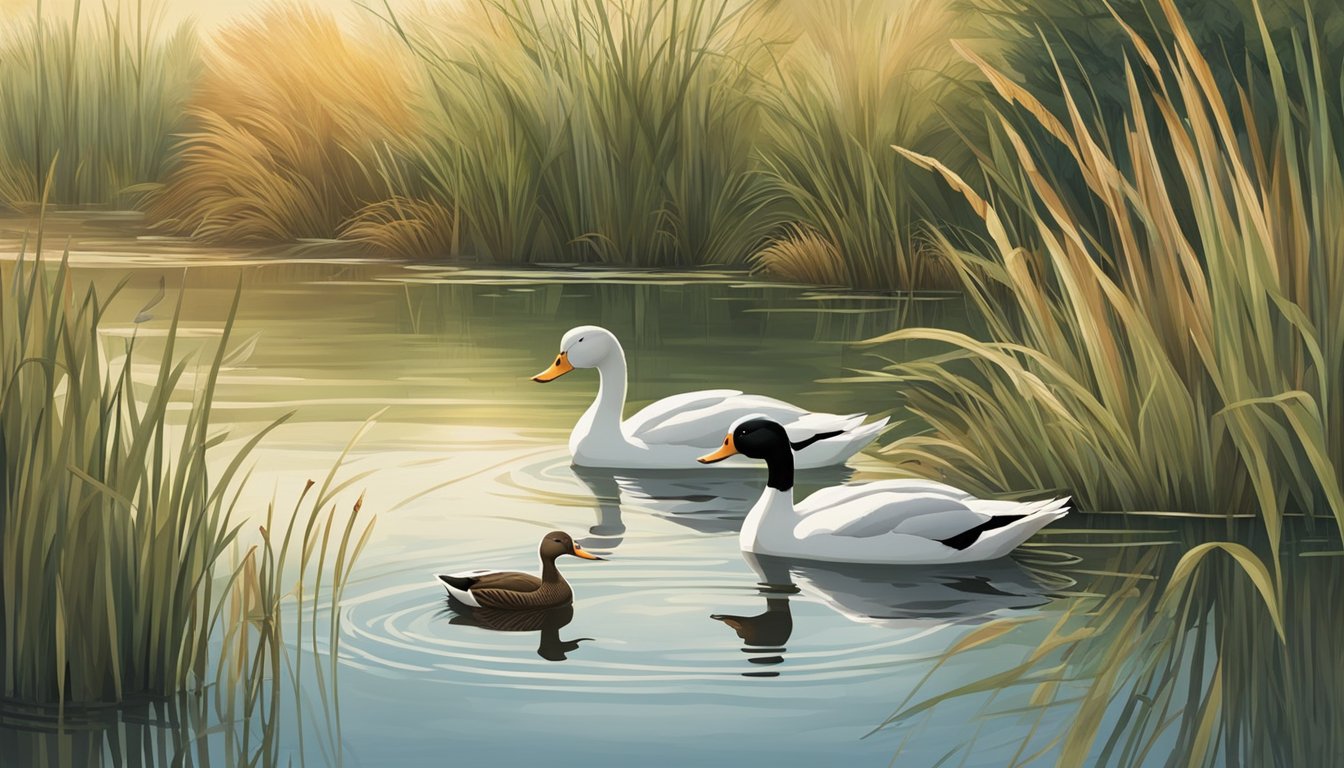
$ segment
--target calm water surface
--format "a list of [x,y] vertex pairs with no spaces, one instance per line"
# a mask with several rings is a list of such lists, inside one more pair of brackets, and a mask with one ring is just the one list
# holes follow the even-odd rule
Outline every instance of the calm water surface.
[[[1006,765],[1039,752],[1049,763],[1076,726],[1085,691],[1108,661],[1102,649],[1048,662],[1044,676],[1012,671],[1111,596],[1129,588],[1151,598],[1185,531],[1173,521],[1116,527],[1075,514],[1009,560],[957,569],[848,567],[743,558],[735,530],[765,481],[761,473],[724,471],[631,475],[571,468],[565,448],[569,428],[596,393],[596,372],[580,370],[544,388],[528,379],[551,361],[564,330],[587,322],[609,327],[624,341],[631,373],[629,410],[686,389],[733,387],[791,400],[816,409],[903,417],[895,385],[834,381],[882,362],[851,342],[913,324],[965,328],[964,308],[954,299],[840,295],[714,273],[663,275],[566,270],[441,269],[361,261],[271,260],[148,244],[143,255],[91,239],[76,248],[77,274],[109,287],[130,272],[129,284],[110,311],[109,351],[134,331],[148,345],[166,329],[178,288],[185,287],[184,328],[194,343],[211,346],[238,283],[244,292],[233,341],[251,350],[221,376],[216,420],[242,438],[291,409],[297,415],[263,442],[244,507],[262,515],[270,497],[292,501],[307,477],[321,478],[361,423],[377,413],[376,423],[352,451],[342,474],[370,473],[355,484],[379,523],[346,591],[340,636],[338,714],[321,717],[334,751],[300,748],[296,730],[279,732],[283,762],[372,766],[399,765],[845,765]],[[541,533],[564,528],[608,562],[560,561],[577,594],[573,608],[502,626],[497,617],[456,615],[431,577],[435,571],[475,567],[533,570]],[[894,469],[868,454],[845,469],[802,476],[800,492],[838,481],[888,476]],[[1207,638],[1182,647],[1183,684],[1207,682],[1213,661],[1188,657]],[[163,277],[169,294],[146,323],[130,322]],[[1095,713],[1102,723],[1128,722],[1126,696],[1116,696]],[[1178,738],[1156,733],[1151,753],[1129,762],[1162,764]],[[893,712],[950,693],[954,694],[876,731]],[[1050,678],[1078,686],[1076,696],[1042,691]],[[207,737],[200,763],[217,752]],[[34,743],[10,732],[10,744]]]

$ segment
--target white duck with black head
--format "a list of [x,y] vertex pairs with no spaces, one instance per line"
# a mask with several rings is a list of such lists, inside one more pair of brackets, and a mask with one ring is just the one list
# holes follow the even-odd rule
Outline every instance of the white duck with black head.
[[[814,413],[784,401],[729,389],[701,390],[670,396],[652,403],[627,419],[623,418],[627,386],[627,365],[623,348],[614,334],[598,326],[579,326],[565,333],[561,341],[560,350],[551,367],[533,377],[533,381],[548,383],[576,369],[597,369],[599,378],[598,395],[573,428],[568,445],[575,466],[638,469],[694,469],[698,455],[718,444],[727,428],[748,414],[763,414],[780,424],[795,441],[808,441],[811,448],[799,452],[795,464],[802,469],[842,464],[874,440],[888,421],[884,418],[865,425],[865,413],[848,414]],[[750,465],[742,456],[727,461],[730,466]],[[824,433],[824,439],[808,440]]]
[[795,452],[806,448],[807,440],[794,442],[780,424],[768,418],[748,417],[731,427],[718,450],[699,458],[702,463],[715,463],[739,454],[766,461],[768,469],[767,487],[744,521],[739,538],[741,549],[749,553],[834,562],[889,564],[957,563],[997,559],[1006,555],[1046,525],[1068,514],[1068,498],[1021,502],[979,499],[949,485],[922,479],[889,480],[841,485],[822,489],[795,505],[793,495]]

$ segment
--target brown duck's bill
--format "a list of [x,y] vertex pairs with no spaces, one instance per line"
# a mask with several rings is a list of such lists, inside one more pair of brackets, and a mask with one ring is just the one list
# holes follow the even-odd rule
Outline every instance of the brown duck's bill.
[[725,439],[723,446],[714,452],[698,458],[697,461],[706,464],[718,462],[738,453],[733,441],[733,437],[730,433]]
[[544,371],[532,377],[533,381],[544,383],[550,382],[575,369],[568,360],[567,352],[562,352],[557,357],[552,365]]
[[604,560],[606,559],[592,554],[583,549],[581,546],[576,543],[574,543],[572,554],[583,559],[596,560]]

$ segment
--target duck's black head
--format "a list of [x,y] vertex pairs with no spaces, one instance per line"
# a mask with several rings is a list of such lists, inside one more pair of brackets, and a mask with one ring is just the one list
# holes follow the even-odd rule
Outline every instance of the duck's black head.
[[715,463],[736,454],[766,461],[770,473],[768,486],[785,492],[793,487],[793,452],[805,448],[817,441],[840,434],[840,432],[830,432],[820,433],[801,441],[793,442],[782,425],[768,418],[753,418],[744,421],[732,428],[719,449],[698,459],[702,463]]
[[604,559],[585,551],[568,533],[561,531],[552,531],[544,536],[539,547],[540,556],[544,560],[553,560],[563,555],[571,555],[585,559],[596,560]]

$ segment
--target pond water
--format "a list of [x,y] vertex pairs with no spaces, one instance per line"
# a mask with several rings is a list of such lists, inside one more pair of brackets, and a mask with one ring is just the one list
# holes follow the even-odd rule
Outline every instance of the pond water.
[[[1165,622],[1154,606],[1176,558],[1212,524],[1218,534],[1252,535],[1240,524],[1073,514],[1003,561],[955,568],[846,567],[743,557],[735,531],[765,482],[762,471],[628,474],[574,469],[565,448],[569,428],[596,393],[596,373],[580,370],[544,388],[528,379],[551,362],[563,331],[578,324],[602,324],[623,339],[632,372],[628,410],[687,389],[734,387],[790,400],[815,409],[903,417],[894,385],[837,381],[878,361],[856,341],[911,324],[966,328],[965,310],[956,298],[853,295],[761,283],[732,273],[658,274],[565,269],[519,271],[433,268],[371,261],[225,256],[168,244],[88,241],[75,245],[76,275],[109,287],[129,273],[129,283],[112,308],[108,337],[163,334],[178,288],[186,289],[183,327],[193,339],[216,336],[237,284],[244,292],[234,337],[252,350],[221,376],[216,421],[243,437],[290,410],[297,415],[262,442],[243,508],[263,514],[269,498],[292,499],[308,477],[321,478],[363,421],[378,416],[346,461],[344,474],[370,473],[351,488],[379,520],[341,606],[338,707],[302,706],[327,735],[321,749],[297,727],[278,726],[276,755],[282,764],[411,765],[902,765],[1003,766],[1036,758],[1046,764],[1078,754],[1117,765],[1165,764],[1198,729],[1225,636],[1219,614],[1232,611],[1242,638],[1223,668],[1245,668],[1248,703],[1298,668],[1261,659],[1274,634],[1266,615],[1235,572],[1214,569],[1178,602],[1186,613]],[[542,532],[566,529],[607,562],[560,561],[577,595],[572,608],[518,621],[454,613],[432,573],[474,567],[533,570]],[[845,469],[804,474],[799,493],[842,480],[889,476],[896,470],[869,451]],[[34,761],[56,751],[38,732],[10,722],[0,729],[0,745]],[[124,721],[80,755],[131,765]],[[233,762],[205,728],[186,752],[193,763]],[[170,297],[139,325],[131,321],[162,279]],[[1333,748],[1335,737],[1304,736],[1297,755]],[[1322,597],[1311,592],[1297,614],[1307,623]],[[1247,755],[1264,744],[1230,742],[1232,752]],[[1310,561],[1334,578],[1337,558]],[[1152,715],[1134,715],[1139,699],[1152,704]],[[151,730],[186,728],[149,719]],[[1077,748],[1079,733],[1103,734]],[[883,347],[883,355],[920,353]]]

